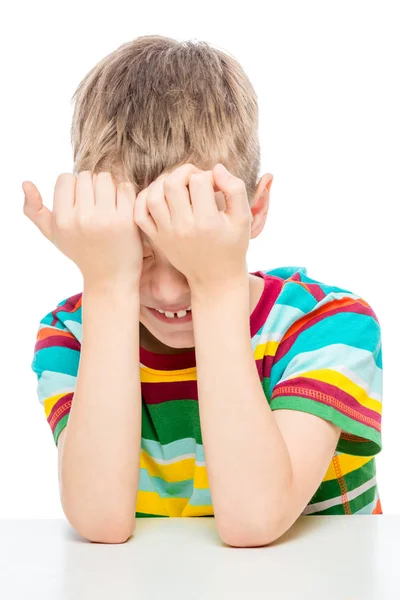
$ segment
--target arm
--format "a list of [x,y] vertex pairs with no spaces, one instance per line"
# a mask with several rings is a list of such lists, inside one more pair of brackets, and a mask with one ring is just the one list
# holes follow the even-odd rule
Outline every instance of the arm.
[[135,509],[139,475],[141,424],[141,395],[139,357],[139,297],[134,285],[122,287],[115,286],[108,288],[85,285],[82,300],[82,343],[77,383],[66,429],[61,463],[60,484],[62,506],[70,523],[81,535],[93,541],[112,543],[122,543],[133,534],[135,523]]
[[[262,389],[253,354],[249,328],[249,294],[247,276],[235,282],[225,282],[221,289],[192,289],[192,308],[196,355],[199,408],[206,463],[217,528],[223,541],[233,546],[256,546],[271,543],[286,531],[301,513],[323,479],[339,439],[340,429],[334,425],[313,415],[292,411],[272,411]],[[312,457],[312,463],[303,460],[304,456]]]

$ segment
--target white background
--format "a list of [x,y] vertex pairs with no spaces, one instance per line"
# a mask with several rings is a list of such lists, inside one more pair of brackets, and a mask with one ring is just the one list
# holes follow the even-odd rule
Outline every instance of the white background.
[[2,329],[0,427],[0,518],[63,517],[58,491],[57,450],[36,393],[36,376],[30,368],[39,320],[65,298],[83,290],[79,268],[56,249],[23,214],[22,180],[31,180],[37,185],[48,208],[52,207],[54,184],[59,173],[72,171],[70,132],[72,105],[70,100],[79,82],[93,65],[120,45],[140,35],[161,34],[181,40],[204,40],[234,55],[240,61],[256,89],[259,99],[262,170],[274,174],[267,223],[259,237],[251,241],[247,258],[249,271],[287,265],[306,266],[309,277],[353,291],[371,304],[381,324],[383,340],[383,450],[377,458],[378,482],[384,514],[400,513],[398,464],[400,404],[399,391],[399,237],[398,230],[400,129],[399,59],[400,53],[399,20],[396,16],[397,2],[337,1],[333,2],[246,2],[238,7],[227,1],[207,3],[168,2],[134,3],[115,0],[111,3],[85,2],[17,2],[3,10],[1,44],[2,188],[0,230],[2,278],[0,299]]

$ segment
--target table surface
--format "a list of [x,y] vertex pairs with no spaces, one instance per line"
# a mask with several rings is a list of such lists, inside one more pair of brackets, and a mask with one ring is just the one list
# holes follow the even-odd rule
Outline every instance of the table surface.
[[6,600],[104,600],[134,599],[141,600],[231,599],[250,600],[256,599],[381,600],[400,598],[400,515],[348,515],[342,516],[301,516],[283,536],[269,546],[244,548],[230,547],[222,542],[216,530],[214,518],[201,517],[179,518],[137,518],[135,535],[123,544],[108,544],[92,543],[79,536],[65,519],[0,519],[0,598]]

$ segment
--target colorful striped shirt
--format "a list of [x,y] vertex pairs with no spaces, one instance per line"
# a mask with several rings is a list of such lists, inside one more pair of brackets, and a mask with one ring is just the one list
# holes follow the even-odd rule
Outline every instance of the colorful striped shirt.
[[[383,514],[377,485],[375,455],[381,451],[382,354],[380,324],[370,305],[359,296],[347,290],[309,278],[305,267],[284,266],[270,270],[261,270],[251,273],[264,279],[264,290],[249,319],[252,348],[262,388],[271,410],[288,409],[308,412],[341,427],[341,435],[324,478],[302,513],[308,515]],[[142,406],[140,472],[135,517],[169,517],[214,516],[202,441],[197,390],[195,349],[178,354],[158,354],[139,347]],[[82,337],[82,292],[63,300],[40,321],[31,367],[37,376],[37,394],[56,444],[60,433],[67,424],[76,386]]]

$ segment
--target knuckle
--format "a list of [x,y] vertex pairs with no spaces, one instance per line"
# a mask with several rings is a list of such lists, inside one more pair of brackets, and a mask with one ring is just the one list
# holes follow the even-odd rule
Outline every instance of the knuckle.
[[194,228],[188,224],[184,224],[177,228],[177,235],[182,239],[187,239],[191,238],[194,234]]
[[87,169],[85,170],[81,170],[83,171],[78,172],[77,179],[84,179],[90,177],[91,177],[91,171]]
[[72,230],[74,228],[73,224],[69,219],[57,217],[55,221],[58,229],[65,232]]
[[61,189],[62,189],[68,185],[68,181],[71,180],[75,183],[76,179],[74,175],[71,173],[65,172],[58,175],[55,184],[54,192],[56,197],[58,193],[61,187]]
[[199,232],[204,235],[207,234],[212,234],[216,232],[218,228],[215,226],[213,222],[207,221],[201,221],[203,222],[199,222],[198,227]]
[[194,172],[196,173],[192,173],[190,177],[190,181],[194,180],[195,181],[201,180],[203,178],[204,174],[203,172]]
[[174,172],[166,177],[164,180],[164,187],[168,190],[175,188],[178,183],[181,179],[181,177],[178,173]]
[[157,205],[158,203],[158,202],[157,198],[153,195],[149,195],[147,198],[147,205],[152,207]]
[[99,228],[99,219],[94,219],[93,215],[89,214],[78,214],[76,217],[76,224],[79,229],[83,229],[92,231],[98,228]]
[[140,212],[138,211],[134,211],[133,216],[133,220],[136,224],[140,224],[138,223],[142,222],[142,216]]

